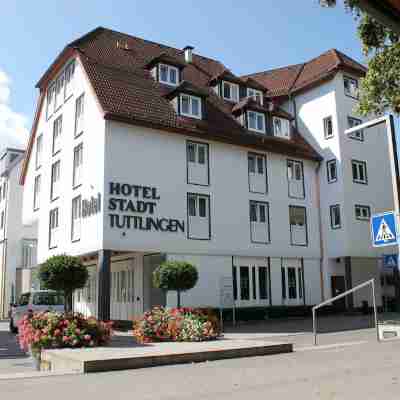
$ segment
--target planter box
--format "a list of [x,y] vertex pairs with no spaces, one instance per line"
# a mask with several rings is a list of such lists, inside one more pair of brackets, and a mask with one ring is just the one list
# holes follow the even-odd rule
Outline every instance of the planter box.
[[378,326],[379,332],[379,336],[380,340],[399,339],[400,337],[400,324],[395,322],[386,322],[388,323],[380,324]]

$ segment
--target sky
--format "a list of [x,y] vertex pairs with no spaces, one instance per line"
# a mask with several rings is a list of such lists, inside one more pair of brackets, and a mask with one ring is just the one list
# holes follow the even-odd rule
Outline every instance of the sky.
[[245,74],[302,62],[317,56],[331,48],[337,49],[361,62],[365,61],[361,51],[361,45],[356,33],[356,23],[351,15],[345,13],[342,2],[334,9],[327,9],[319,6],[318,0],[255,0],[251,1],[207,0],[172,0],[166,1],[122,0],[115,1],[95,0],[3,0],[0,13],[0,148],[6,146],[23,147],[32,124],[38,92],[34,85],[66,44],[98,26],[102,26],[179,48],[192,44],[196,53],[220,60],[237,75]]

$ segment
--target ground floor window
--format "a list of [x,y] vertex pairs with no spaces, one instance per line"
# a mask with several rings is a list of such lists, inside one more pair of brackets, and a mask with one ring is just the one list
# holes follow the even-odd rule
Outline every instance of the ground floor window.
[[282,290],[282,296],[283,300],[292,301],[296,302],[304,298],[304,285],[303,268],[300,266],[283,265],[281,268]]
[[238,267],[234,266],[233,269],[233,279],[234,299],[243,305],[258,304],[266,304],[270,297],[270,277],[268,263],[265,265],[242,265]]

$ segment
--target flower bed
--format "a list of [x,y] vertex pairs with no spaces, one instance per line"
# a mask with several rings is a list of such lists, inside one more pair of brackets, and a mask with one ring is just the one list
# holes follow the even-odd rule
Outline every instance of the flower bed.
[[140,343],[144,343],[166,341],[189,342],[197,342],[217,339],[220,334],[218,319],[212,311],[203,309],[181,308],[168,309],[156,307],[150,311],[145,313],[142,318],[135,320],[133,327],[134,328],[133,335],[136,341]]
[[98,321],[93,317],[86,318],[81,314],[67,314],[51,312],[44,312],[31,315],[27,315],[19,322],[19,333],[18,338],[21,349],[25,351],[31,351],[34,357],[40,358],[40,354],[43,349],[75,348],[100,346],[109,343],[112,335],[112,324]]

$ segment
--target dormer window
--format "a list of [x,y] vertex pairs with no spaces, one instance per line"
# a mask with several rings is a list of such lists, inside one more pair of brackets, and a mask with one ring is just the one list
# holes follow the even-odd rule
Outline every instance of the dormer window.
[[181,115],[193,118],[201,119],[202,115],[201,104],[201,98],[199,97],[186,94],[181,94],[180,97],[180,113]]
[[263,95],[262,91],[251,88],[247,88],[247,96],[248,98],[252,98],[260,104],[263,105]]
[[230,101],[234,102],[238,102],[239,100],[239,85],[237,84],[225,81],[222,81],[222,94],[224,99]]
[[277,117],[273,117],[273,124],[274,136],[283,138],[288,139],[290,139],[290,124],[288,119]]
[[247,111],[247,115],[248,127],[249,130],[254,131],[261,133],[265,133],[265,114],[259,112],[253,111]]
[[170,85],[177,86],[179,83],[179,69],[176,67],[165,64],[159,64],[159,82],[162,83]]

